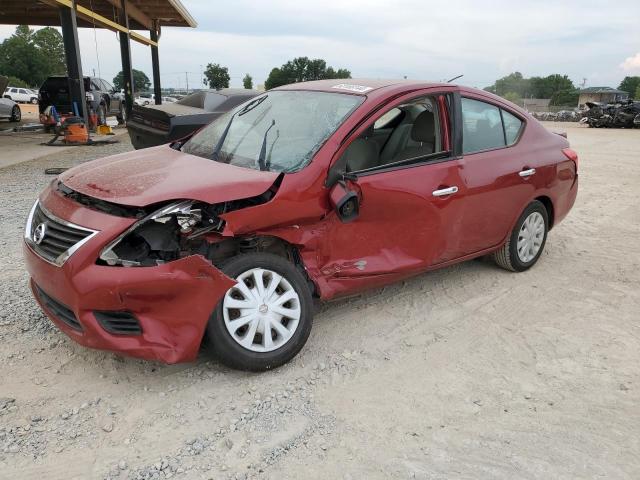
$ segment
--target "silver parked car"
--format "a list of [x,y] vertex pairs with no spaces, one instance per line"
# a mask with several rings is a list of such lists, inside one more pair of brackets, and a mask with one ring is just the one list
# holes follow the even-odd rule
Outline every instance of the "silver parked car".
[[[6,98],[0,98],[0,118],[7,118],[11,121],[19,122],[21,119],[21,112],[20,108],[16,102],[10,99]],[[4,91],[6,89],[8,82],[8,78],[4,76],[0,76],[0,91]]]

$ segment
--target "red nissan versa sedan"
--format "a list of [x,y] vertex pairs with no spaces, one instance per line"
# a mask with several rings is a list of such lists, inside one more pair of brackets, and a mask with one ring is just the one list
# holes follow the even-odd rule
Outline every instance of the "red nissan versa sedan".
[[393,282],[423,272],[491,253],[500,267],[520,272],[534,265],[542,253],[549,229],[565,217],[575,201],[578,187],[577,156],[563,136],[549,132],[526,112],[503,99],[483,91],[451,85],[405,81],[329,80],[289,85],[266,92],[228,112],[186,140],[89,162],[62,173],[40,196],[30,212],[26,225],[24,250],[34,296],[52,321],[75,341],[87,346],[170,363],[194,360],[205,335],[214,354],[226,365],[241,369],[260,370],[276,367],[295,357],[306,341],[312,326],[314,296],[324,300]]

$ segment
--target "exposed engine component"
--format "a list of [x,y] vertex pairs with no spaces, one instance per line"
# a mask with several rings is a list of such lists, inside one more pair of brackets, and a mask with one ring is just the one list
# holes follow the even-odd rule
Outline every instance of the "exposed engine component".
[[[99,262],[111,266],[153,266],[176,260],[197,253],[209,258],[213,262],[220,261],[222,255],[230,256],[234,253],[243,249],[243,242],[252,242],[248,238],[234,239],[234,245],[224,244],[221,238],[210,238],[223,231],[226,222],[219,216],[229,212],[267,202],[274,196],[280,183],[280,179],[268,190],[259,196],[211,205],[202,202],[187,200],[170,203],[140,219],[116,239],[104,248],[100,255]],[[108,202],[96,203],[96,208],[109,208]]]

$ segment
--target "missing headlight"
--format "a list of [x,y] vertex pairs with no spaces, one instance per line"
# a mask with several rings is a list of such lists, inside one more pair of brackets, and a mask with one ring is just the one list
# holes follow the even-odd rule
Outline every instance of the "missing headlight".
[[205,233],[220,230],[225,223],[217,216],[224,211],[224,204],[220,206],[201,204],[190,201],[182,201],[168,205],[137,222],[109,245],[101,252],[100,261],[112,266],[153,266],[179,259],[183,252],[189,252],[197,249],[197,245],[193,245],[195,239]]

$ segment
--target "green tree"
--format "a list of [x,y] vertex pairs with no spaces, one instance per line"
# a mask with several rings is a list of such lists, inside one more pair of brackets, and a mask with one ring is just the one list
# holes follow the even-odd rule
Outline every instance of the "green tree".
[[640,98],[637,93],[637,90],[640,85],[640,76],[626,76],[619,85],[618,89],[627,92],[631,96],[636,99]]
[[279,68],[273,68],[270,73],[265,83],[265,88],[270,89],[286,84],[306,81],[326,79],[351,78],[351,72],[346,69],[335,69],[330,66],[328,67],[325,60],[319,59],[310,59],[307,57],[297,57],[285,63]]
[[26,25],[17,26],[15,33],[0,43],[0,72],[5,75],[19,78],[29,85],[38,86],[50,75],[66,73],[63,43],[61,34],[54,28],[46,27],[36,31],[32,30]]
[[636,100],[640,100],[640,86],[639,84],[635,91],[634,97],[632,97]]
[[245,89],[253,89],[253,80],[251,75],[247,73],[244,77],[243,80],[243,85]]
[[503,97],[508,93],[514,93],[521,98],[530,96],[530,80],[523,77],[522,73],[518,72],[514,72],[495,81],[493,85],[485,88],[485,90]]
[[[136,69],[132,69],[133,83],[134,83],[133,90],[135,92],[143,92],[149,90],[151,84],[150,80],[145,73],[141,71]],[[125,89],[123,71],[120,71],[113,79],[114,87],[118,90]]]
[[30,87],[30,85],[29,85],[23,80],[13,76],[8,76],[8,86],[15,87],[31,88]]
[[218,90],[224,88],[228,88],[229,84],[230,78],[227,67],[222,67],[221,65],[209,63],[206,68],[204,72],[205,79],[204,84],[209,86],[210,88]]
[[521,99],[520,95],[514,92],[508,92],[502,97],[505,99],[513,103],[518,104],[520,103]]
[[46,71],[51,75],[59,74],[63,76],[66,72],[66,61],[63,40],[61,33],[57,30],[50,27],[46,27],[35,31],[33,34],[33,42],[36,47],[41,53],[43,57]]
[[544,77],[531,77],[531,85],[532,95],[536,98],[547,98],[551,99],[550,105],[568,105],[577,104],[578,92],[573,83],[567,75],[555,74]]

